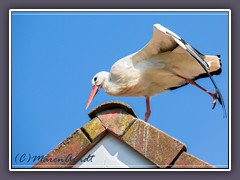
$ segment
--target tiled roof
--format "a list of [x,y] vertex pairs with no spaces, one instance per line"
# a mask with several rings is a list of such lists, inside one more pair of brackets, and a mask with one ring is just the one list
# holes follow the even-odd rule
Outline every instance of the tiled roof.
[[183,143],[159,130],[147,123],[137,118],[130,106],[118,101],[113,101],[101,105],[92,110],[89,114],[91,120],[81,128],[76,130],[74,133],[67,138],[48,154],[44,157],[49,161],[44,161],[44,158],[36,164],[33,168],[71,168],[74,164],[64,161],[54,161],[50,162],[49,159],[55,160],[55,158],[64,159],[71,153],[72,158],[80,159],[82,157],[98,142],[109,132],[120,140],[128,145],[153,163],[160,168],[214,168],[214,167],[199,159],[187,153],[187,148]]

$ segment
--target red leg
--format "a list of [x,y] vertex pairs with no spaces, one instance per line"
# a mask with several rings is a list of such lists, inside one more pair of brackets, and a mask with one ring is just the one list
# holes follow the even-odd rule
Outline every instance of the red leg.
[[212,109],[216,108],[215,107],[217,98],[218,90],[216,90],[216,92],[214,94],[205,89],[201,86],[199,85],[193,80],[185,78],[179,75],[176,75],[179,77],[185,80],[192,85],[194,85],[202,90],[208,94],[213,98],[213,105]]
[[146,110],[147,110],[145,114],[145,122],[148,122],[148,120],[150,116],[151,112],[150,105],[150,98],[148,97],[146,97]]

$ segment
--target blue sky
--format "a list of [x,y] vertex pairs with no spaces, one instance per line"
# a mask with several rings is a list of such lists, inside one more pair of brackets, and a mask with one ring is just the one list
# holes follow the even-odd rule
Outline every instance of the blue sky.
[[[222,68],[222,74],[214,77],[222,93],[227,109],[228,107],[228,14],[224,12],[119,12],[97,12],[93,13],[85,12],[13,12],[12,17],[12,161],[13,167],[31,167],[31,163],[24,162],[22,163],[13,161],[18,154],[45,155],[72,133],[89,121],[88,111],[106,101],[117,100],[123,101],[131,106],[140,119],[144,119],[145,109],[145,98],[110,97],[101,89],[86,112],[85,108],[91,88],[91,79],[98,72],[104,70],[109,71],[113,63],[123,57],[137,51],[144,46],[152,38],[153,24],[158,23],[168,28],[177,34],[204,54],[221,54]],[[188,85],[173,91],[157,95],[151,99],[152,114],[148,122],[152,125],[186,144],[189,153],[217,167],[228,167],[228,119],[224,119],[222,109],[219,102],[214,110],[212,110],[212,98],[195,87]],[[211,91],[215,90],[208,77],[197,81],[201,85]]]

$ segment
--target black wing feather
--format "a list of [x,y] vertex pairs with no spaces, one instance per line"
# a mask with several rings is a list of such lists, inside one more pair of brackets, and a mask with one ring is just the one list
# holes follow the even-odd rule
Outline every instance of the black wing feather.
[[227,114],[225,106],[222,95],[213,78],[211,74],[212,73],[209,73],[207,69],[209,68],[208,64],[206,62],[201,56],[202,54],[198,52],[198,51],[185,41],[183,39],[179,38],[168,32],[166,32],[170,35],[175,39],[175,38],[182,42],[184,45],[186,49],[186,51],[190,53],[199,63],[205,71],[208,76],[211,80],[214,86],[216,91],[218,92],[218,96],[217,98],[220,104],[222,105],[224,115],[223,113],[224,118],[225,117],[227,117]]

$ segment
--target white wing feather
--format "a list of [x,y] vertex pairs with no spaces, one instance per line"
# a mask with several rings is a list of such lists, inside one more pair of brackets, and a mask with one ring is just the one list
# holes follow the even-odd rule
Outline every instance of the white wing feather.
[[147,45],[139,51],[133,55],[132,60],[133,58],[134,63],[137,63],[150,58],[158,54],[163,52],[170,51],[176,48],[178,45],[175,40],[164,32],[164,27],[158,24],[155,24],[154,27],[153,35],[151,39]]

